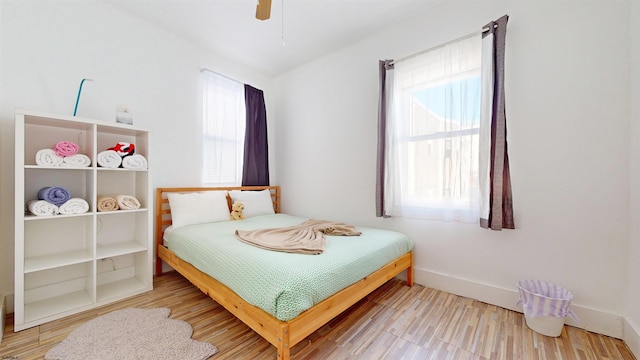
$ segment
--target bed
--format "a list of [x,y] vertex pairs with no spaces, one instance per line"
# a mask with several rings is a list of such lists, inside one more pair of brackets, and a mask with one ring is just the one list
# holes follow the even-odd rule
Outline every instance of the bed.
[[[157,252],[156,275],[162,274],[162,260],[277,348],[277,359],[289,359],[292,347],[390,279],[405,271],[408,285],[413,286],[413,264],[412,245],[408,239],[388,240],[403,235],[389,230],[362,228],[362,236],[346,237],[327,236],[327,249],[320,255],[296,254],[262,249],[236,240],[233,229],[254,229],[270,227],[284,227],[305,220],[294,216],[280,213],[280,188],[276,186],[249,186],[245,187],[206,187],[156,188],[156,240]],[[227,214],[231,209],[231,194],[246,203],[247,220],[231,221],[218,217],[219,221],[201,222],[184,226],[184,203],[197,196],[214,196],[219,198],[223,193]],[[302,275],[296,277],[293,285],[286,283],[287,291],[271,291],[279,279],[269,285],[261,278],[239,279],[239,274],[257,277],[269,267],[266,261],[278,265],[274,267],[276,273],[291,273],[288,269],[294,269]],[[255,212],[258,207],[254,201],[258,194],[268,197],[271,213]],[[288,292],[305,293],[307,287],[313,287],[311,296],[298,301]],[[316,262],[323,271],[309,271],[309,280],[303,268]],[[385,255],[376,258],[363,248],[378,248]],[[229,248],[231,261],[220,258],[223,246]],[[360,254],[353,260],[344,260],[343,253]],[[321,261],[350,267],[329,268]],[[192,215],[199,216],[205,212],[196,208]],[[307,280],[316,282],[310,285],[299,285]],[[251,259],[250,255],[257,255],[257,259]],[[269,274],[274,280],[277,274]],[[241,271],[231,267],[240,266]],[[326,282],[318,279],[333,279]],[[188,249],[196,245],[195,251]],[[278,302],[285,304],[279,308]]]

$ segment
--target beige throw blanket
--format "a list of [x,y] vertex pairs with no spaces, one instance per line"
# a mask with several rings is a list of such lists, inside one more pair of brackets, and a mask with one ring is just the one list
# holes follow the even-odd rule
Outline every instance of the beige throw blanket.
[[362,234],[357,228],[349,224],[317,220],[308,220],[298,225],[289,227],[251,230],[236,230],[235,235],[238,239],[246,243],[269,250],[306,254],[321,254],[324,250],[326,243],[325,235],[356,236]]

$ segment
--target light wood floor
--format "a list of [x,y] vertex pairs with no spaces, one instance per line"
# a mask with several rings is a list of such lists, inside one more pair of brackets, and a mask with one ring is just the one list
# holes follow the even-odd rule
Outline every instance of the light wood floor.
[[[557,338],[544,337],[527,328],[522,314],[473,300],[417,285],[411,288],[395,278],[292,348],[292,359],[445,359],[455,360],[478,359],[612,359],[631,360],[635,358],[620,340],[565,326],[561,336]],[[148,293],[111,305],[72,316],[13,334],[13,317],[8,316],[0,349],[0,359],[43,359],[46,352],[61,341],[76,327],[97,316],[119,309],[130,307],[148,308],[167,307],[173,309],[170,317],[187,321],[194,329],[193,339],[210,342],[218,347],[219,351],[211,360],[235,359],[276,359],[276,349],[175,272],[155,278],[155,289]]]

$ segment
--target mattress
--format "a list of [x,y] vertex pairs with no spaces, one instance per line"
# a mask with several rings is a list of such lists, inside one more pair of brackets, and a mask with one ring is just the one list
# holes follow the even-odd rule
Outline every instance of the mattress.
[[317,255],[287,253],[262,249],[240,241],[234,237],[235,230],[248,230],[284,227],[297,225],[309,219],[285,214],[273,214],[254,217],[239,221],[229,221],[192,225],[175,229],[165,236],[165,245],[179,257],[225,285],[249,303],[260,308],[282,321],[288,321],[330,296],[367,276],[389,262],[412,250],[413,244],[406,235],[394,231],[362,227],[357,228],[363,233],[359,236],[327,236],[327,243],[324,253]]

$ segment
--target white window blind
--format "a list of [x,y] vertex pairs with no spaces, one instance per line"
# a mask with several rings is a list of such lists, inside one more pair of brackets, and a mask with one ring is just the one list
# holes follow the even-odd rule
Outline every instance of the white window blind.
[[203,103],[203,185],[240,185],[242,181],[243,155],[244,150],[245,118],[244,84],[235,81],[210,71],[202,71],[204,79]]

